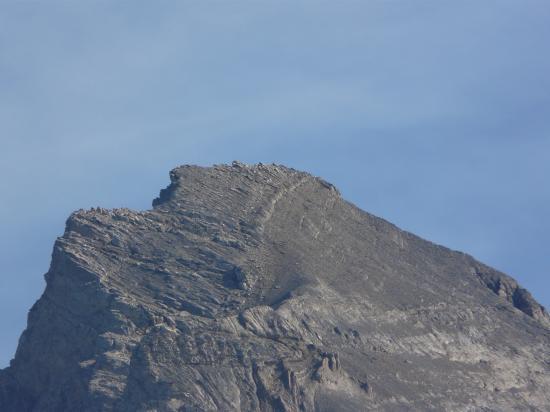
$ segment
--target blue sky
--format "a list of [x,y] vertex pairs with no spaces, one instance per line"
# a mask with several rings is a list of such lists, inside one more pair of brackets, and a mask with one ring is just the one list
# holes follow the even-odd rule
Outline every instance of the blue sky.
[[514,276],[544,304],[550,306],[549,204],[550,148],[550,3],[545,0],[321,1],[28,1],[2,0],[0,10],[0,366],[7,365],[26,322],[27,311],[42,292],[54,239],[63,233],[64,221],[72,210],[94,206],[146,209],[168,179],[168,170],[182,163],[277,162],[312,172],[338,185],[345,197],[362,207],[432,241],[472,254],[479,259]]

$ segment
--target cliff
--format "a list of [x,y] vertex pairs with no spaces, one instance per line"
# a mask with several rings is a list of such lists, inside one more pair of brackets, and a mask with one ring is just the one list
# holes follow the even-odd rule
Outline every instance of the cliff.
[[247,165],[236,163],[208,168],[184,165],[170,172],[171,183],[154,201],[152,210],[138,212],[125,209],[76,211],[68,218],[65,233],[55,244],[45,292],[29,312],[28,323],[10,367],[0,372],[0,411],[260,411],[478,410],[483,411],[550,410],[550,318],[544,309],[515,280],[463,254],[431,243],[359,209],[342,198],[334,186],[308,174],[277,165]]

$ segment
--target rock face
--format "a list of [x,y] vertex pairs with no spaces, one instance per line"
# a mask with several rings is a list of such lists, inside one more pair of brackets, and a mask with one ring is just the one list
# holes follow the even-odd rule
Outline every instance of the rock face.
[[342,199],[333,185],[305,173],[274,165],[247,166],[236,162],[232,165],[206,168],[185,165],[170,172],[171,183],[154,202],[152,211],[136,212],[124,209],[77,211],[68,218],[65,234],[56,241],[45,293],[30,311],[28,323],[10,367],[0,372],[0,411],[295,411],[444,410],[465,411],[550,410],[550,318],[544,309],[517,282],[468,256],[425,241],[359,209]]

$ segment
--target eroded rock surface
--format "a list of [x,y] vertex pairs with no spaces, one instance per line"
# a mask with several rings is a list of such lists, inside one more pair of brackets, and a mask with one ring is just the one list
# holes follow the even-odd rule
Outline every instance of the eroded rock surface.
[[361,210],[342,199],[335,187],[306,173],[274,165],[249,166],[238,163],[208,168],[183,166],[171,171],[171,185],[154,201],[154,209],[140,213],[125,209],[76,211],[68,220],[65,233],[55,244],[45,292],[29,313],[28,324],[10,367],[0,372],[0,411],[290,411],[448,410],[465,411],[550,410],[550,318],[544,309],[511,278],[480,263],[469,256],[425,241]]

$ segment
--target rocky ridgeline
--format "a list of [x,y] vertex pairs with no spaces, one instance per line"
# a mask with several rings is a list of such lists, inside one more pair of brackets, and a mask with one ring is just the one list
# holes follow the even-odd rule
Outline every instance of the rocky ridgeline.
[[44,294],[30,311],[28,323],[10,367],[0,372],[0,411],[275,411],[448,410],[463,411],[550,410],[550,319],[544,309],[511,278],[478,262],[471,257],[425,241],[359,209],[342,199],[333,185],[311,175],[277,165],[247,165],[236,163],[208,168],[184,165],[170,172],[171,183],[154,202],[154,209],[140,213],[126,209],[77,211],[68,218],[65,234],[56,241]]

